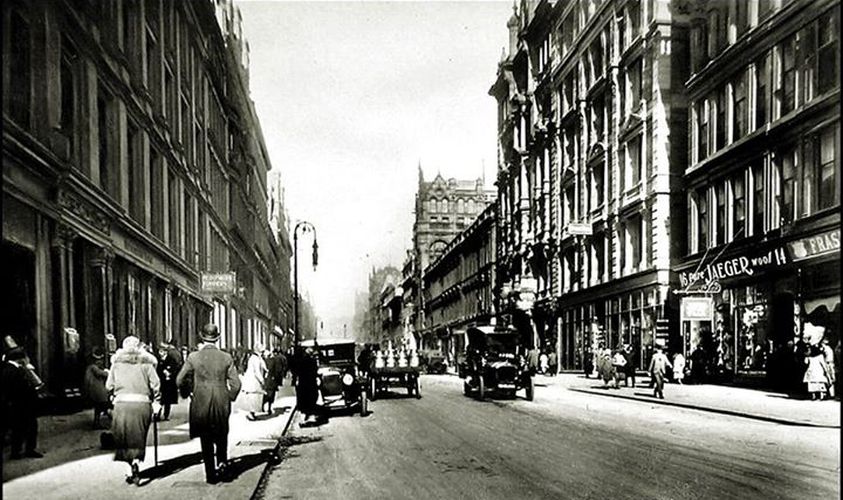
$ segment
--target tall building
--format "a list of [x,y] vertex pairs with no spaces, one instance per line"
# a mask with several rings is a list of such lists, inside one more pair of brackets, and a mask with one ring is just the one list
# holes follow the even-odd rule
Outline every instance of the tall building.
[[495,285],[496,240],[497,226],[496,222],[497,206],[493,202],[481,212],[471,225],[451,240],[442,253],[424,270],[422,279],[424,296],[425,322],[421,337],[423,348],[442,350],[450,366],[455,368],[457,357],[465,350],[465,334],[467,327],[494,324],[496,317]]
[[485,175],[473,180],[459,180],[452,178],[446,180],[439,174],[431,181],[425,181],[420,164],[418,170],[418,185],[415,201],[415,219],[413,227],[413,239],[412,260],[408,263],[413,272],[411,283],[405,283],[405,307],[411,307],[412,332],[418,346],[422,341],[421,332],[425,329],[422,274],[425,268],[440,256],[450,241],[470,225],[496,198],[496,190],[485,188]]
[[683,253],[685,208],[680,183],[686,166],[687,100],[684,85],[688,75],[689,16],[686,1],[520,1],[508,23],[510,42],[498,67],[498,76],[489,93],[498,100],[499,284],[504,318],[532,337],[532,345],[558,349],[561,368],[581,369],[585,357],[601,342],[613,348],[622,343],[634,345],[638,366],[646,363],[655,342],[657,320],[673,317],[676,300],[669,293],[679,282],[671,267]]
[[833,347],[839,340],[840,321],[840,1],[744,0],[718,3],[700,2],[692,3],[690,76],[687,81],[690,116],[688,167],[682,172],[688,192],[684,204],[687,215],[683,261],[678,268],[681,281],[681,329],[677,329],[673,345],[690,353],[700,349],[709,364],[725,377],[768,378],[767,382],[783,385],[789,380],[801,380],[802,368],[789,364],[795,344],[820,340],[805,333],[807,322],[824,327]]
[[[220,325],[224,347],[267,341],[276,324],[281,280],[279,262],[285,261],[267,221],[267,174],[269,162],[248,90],[248,46],[241,35],[239,14],[230,1],[182,2],[155,0],[3,2],[3,198],[2,285],[6,295],[20,297],[3,308],[3,326],[24,345],[53,395],[74,394],[93,347],[113,350],[130,333],[151,344],[165,339],[188,348],[196,345],[198,328],[210,320]],[[200,280],[205,273],[218,274],[236,272],[233,293],[204,292]]]

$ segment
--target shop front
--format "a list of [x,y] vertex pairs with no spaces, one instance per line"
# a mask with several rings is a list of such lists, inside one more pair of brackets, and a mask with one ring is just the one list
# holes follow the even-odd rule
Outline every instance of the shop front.
[[582,370],[589,359],[593,365],[593,356],[602,347],[614,350],[625,345],[631,345],[636,367],[646,368],[656,343],[656,322],[670,313],[670,307],[666,305],[668,286],[651,282],[649,284],[629,283],[637,286],[612,294],[601,295],[600,290],[588,290],[590,297],[577,304],[572,304],[576,297],[566,297],[564,305],[560,307],[557,330],[560,344],[560,366],[567,370]]
[[[807,338],[803,333],[807,322],[826,328],[824,336],[834,346],[838,343],[840,285],[839,246],[820,255],[802,251],[810,238],[802,237],[786,242],[779,241],[757,246],[740,248],[707,263],[690,262],[680,274],[680,320],[684,355],[689,358],[692,369],[692,377],[714,382],[727,381],[736,377],[747,381],[752,380],[782,389],[797,387],[804,367],[803,357],[806,346],[818,343],[821,338]],[[839,242],[839,229],[815,236]]]

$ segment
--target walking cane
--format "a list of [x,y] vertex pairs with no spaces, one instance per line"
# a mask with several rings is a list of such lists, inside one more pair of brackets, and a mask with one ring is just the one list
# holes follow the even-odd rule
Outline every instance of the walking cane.
[[154,458],[155,466],[157,469],[158,463],[158,420],[159,414],[155,413],[153,416],[154,443]]

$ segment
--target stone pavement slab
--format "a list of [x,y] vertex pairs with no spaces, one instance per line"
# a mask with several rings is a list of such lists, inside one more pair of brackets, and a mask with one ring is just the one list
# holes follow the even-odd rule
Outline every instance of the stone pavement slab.
[[39,419],[39,449],[46,453],[43,459],[8,460],[8,450],[4,451],[3,474],[3,498],[13,499],[36,498],[40,500],[53,499],[175,498],[225,499],[249,498],[261,477],[265,464],[271,457],[276,444],[292,415],[295,399],[292,388],[286,387],[277,396],[272,416],[263,416],[255,421],[248,421],[237,400],[234,405],[230,421],[229,457],[234,478],[231,482],[210,485],[205,482],[199,440],[189,438],[189,426],[187,422],[188,401],[173,407],[169,421],[159,423],[159,450],[157,467],[154,461],[152,427],[148,438],[146,458],[141,465],[141,487],[127,484],[124,478],[129,469],[125,463],[113,461],[113,452],[99,449],[99,432],[91,429],[91,410],[65,416],[46,416]]
[[536,376],[537,395],[543,386],[563,388],[579,392],[658,404],[675,406],[791,425],[819,427],[840,427],[841,403],[835,400],[815,401],[794,398],[786,394],[762,390],[721,385],[706,384],[684,385],[669,383],[664,386],[665,400],[655,398],[649,384],[650,376],[639,376],[635,388],[622,386],[618,389],[605,388],[601,379],[586,378],[581,374],[564,373],[553,377],[540,375]]

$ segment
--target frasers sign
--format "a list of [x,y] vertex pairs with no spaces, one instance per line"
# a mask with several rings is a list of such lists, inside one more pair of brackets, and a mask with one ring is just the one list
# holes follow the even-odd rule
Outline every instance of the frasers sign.
[[752,276],[761,268],[774,264],[778,266],[786,264],[786,256],[783,248],[777,248],[764,255],[756,257],[740,256],[723,261],[709,263],[702,271],[690,273],[686,272],[680,273],[680,280],[681,286],[686,288],[699,282],[706,283],[718,282],[724,279],[740,276]]

